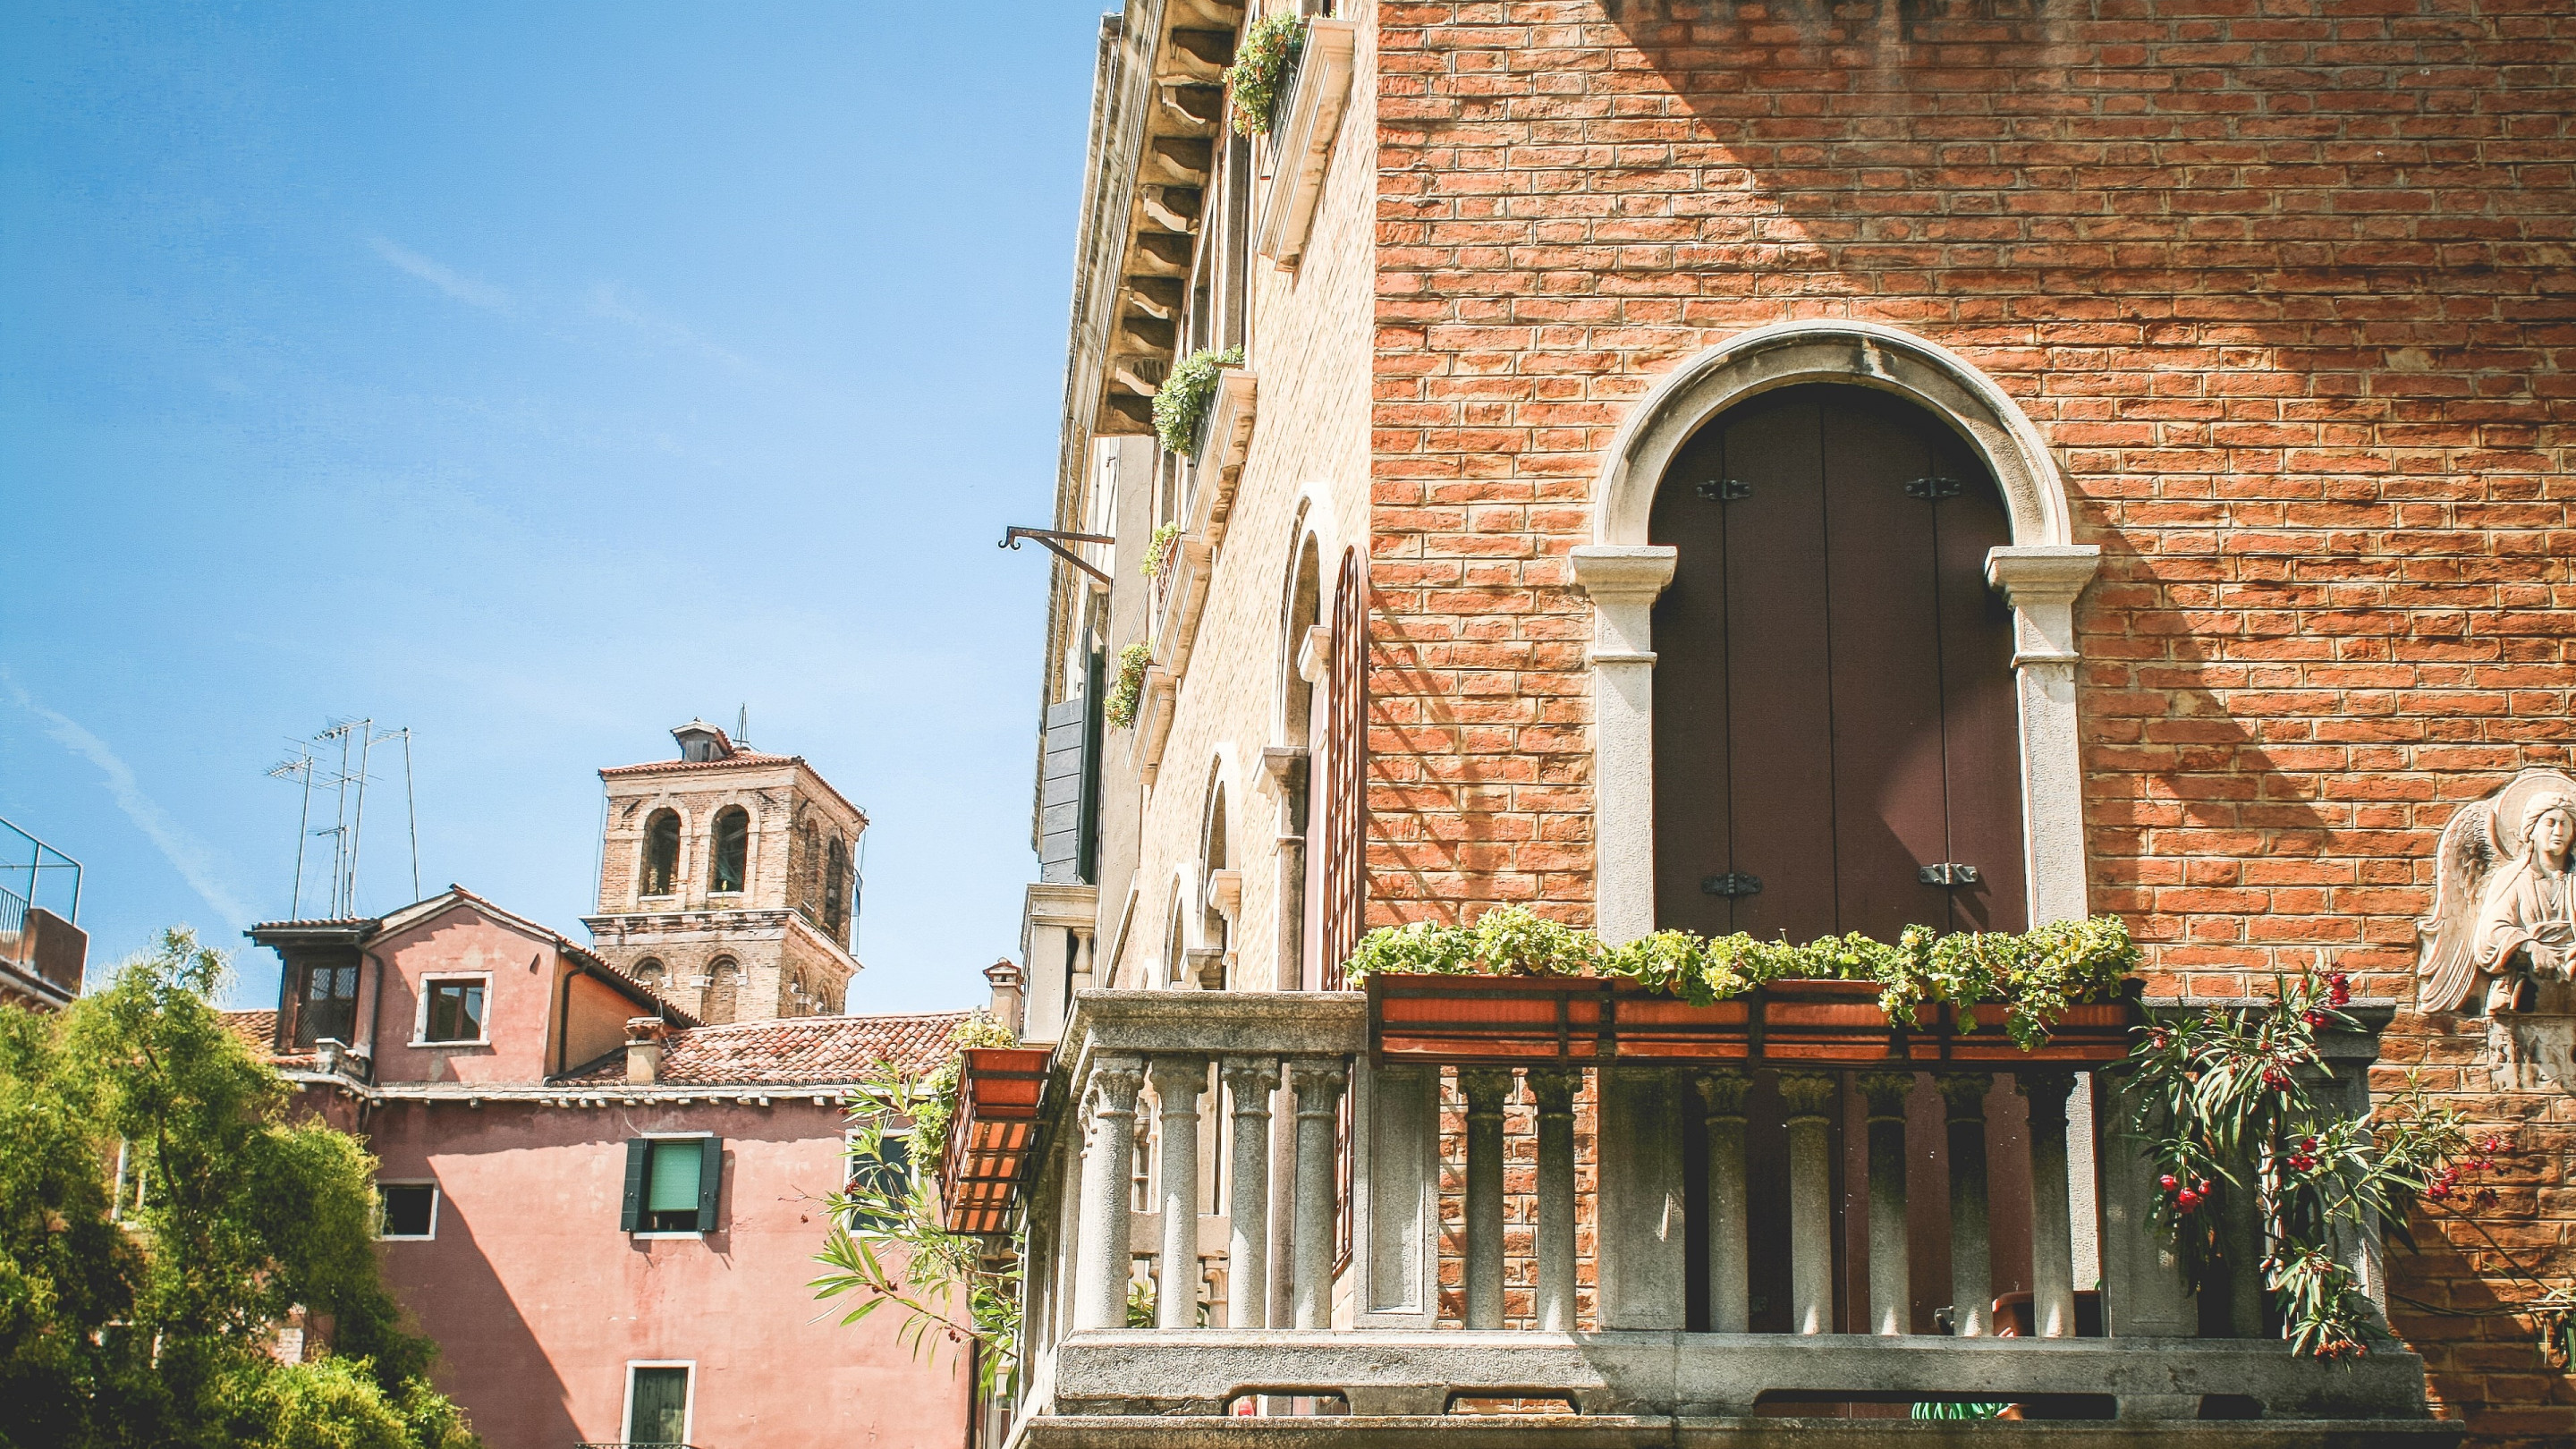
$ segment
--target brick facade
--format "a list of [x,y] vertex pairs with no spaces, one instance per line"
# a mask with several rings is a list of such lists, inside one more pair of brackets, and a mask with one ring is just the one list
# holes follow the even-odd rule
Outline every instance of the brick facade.
[[[2448,813],[2526,766],[2569,764],[2576,669],[2576,517],[2570,517],[2569,238],[2576,225],[2576,23],[2560,5],[2399,0],[2151,0],[2085,5],[1382,4],[1371,714],[1371,920],[1451,917],[1511,899],[1590,919],[1589,601],[1572,588],[1564,554],[1590,539],[1591,480],[1629,405],[1678,360],[1757,324],[1814,316],[1890,322],[1954,350],[1996,381],[2039,427],[2067,475],[2079,541],[2102,546],[2103,571],[2078,614],[2092,894],[2149,942],[2151,992],[2235,996],[2312,962],[2353,972],[2363,996],[2412,1000],[2417,918],[2431,907],[2431,848]],[[2384,1076],[2418,1065],[2487,1120],[2524,1124],[2496,1237],[2552,1277],[2576,1271],[2575,1106],[2563,1093],[2488,1093],[2474,1032],[2401,1012]],[[2395,1316],[2481,1443],[2553,1443],[2576,1431],[2576,1384],[2535,1370],[2524,1323],[2439,1317],[2399,1303]],[[2429,1232],[2422,1257],[2398,1254],[2397,1291],[2447,1309],[2490,1307],[2501,1290],[2470,1245]]]

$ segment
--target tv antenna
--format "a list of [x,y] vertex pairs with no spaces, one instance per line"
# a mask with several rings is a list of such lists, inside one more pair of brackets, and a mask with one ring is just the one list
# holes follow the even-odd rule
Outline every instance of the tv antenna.
[[[336,720],[307,740],[290,741],[288,756],[265,772],[271,778],[299,781],[302,793],[290,918],[300,917],[307,841],[328,835],[332,841],[333,860],[328,911],[343,919],[357,914],[357,894],[367,787],[373,747],[399,741],[402,753],[413,900],[421,899],[416,811],[410,729],[377,729],[372,719]],[[330,792],[332,824],[316,829],[311,821],[316,788]]]

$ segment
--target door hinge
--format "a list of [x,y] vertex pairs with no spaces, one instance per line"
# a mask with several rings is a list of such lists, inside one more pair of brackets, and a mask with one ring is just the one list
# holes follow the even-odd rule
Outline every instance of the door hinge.
[[1731,898],[1745,897],[1759,894],[1763,888],[1760,878],[1747,874],[1731,872],[1726,874],[1703,878],[1700,884],[1703,893],[1713,896]]
[[1919,867],[1918,879],[1921,884],[1951,888],[1979,883],[1981,879],[1978,869],[1971,864],[1946,862]]
[[1706,501],[1727,502],[1738,501],[1750,495],[1752,488],[1749,483],[1734,478],[1703,480],[1695,485],[1698,496]]
[[1936,475],[1911,480],[1903,486],[1904,494],[1913,498],[1935,501],[1959,496],[1964,490],[1964,483],[1959,479]]

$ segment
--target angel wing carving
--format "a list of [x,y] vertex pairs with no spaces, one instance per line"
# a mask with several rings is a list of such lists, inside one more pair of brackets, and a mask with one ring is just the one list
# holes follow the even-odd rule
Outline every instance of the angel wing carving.
[[2444,827],[2436,851],[2436,892],[2431,916],[2419,920],[2419,1008],[2426,1011],[2458,1011],[2477,983],[2473,946],[2477,913],[2486,880],[2500,861],[2493,827],[2495,796],[2463,805]]

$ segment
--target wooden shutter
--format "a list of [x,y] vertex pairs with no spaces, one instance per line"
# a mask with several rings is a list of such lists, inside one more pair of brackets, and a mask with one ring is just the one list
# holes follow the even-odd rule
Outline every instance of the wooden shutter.
[[1339,571],[1332,609],[1325,751],[1324,832],[1324,892],[1321,904],[1323,985],[1335,991],[1344,988],[1343,967],[1365,928],[1365,803],[1364,784],[1365,726],[1366,585],[1360,552],[1347,549]]
[[[1676,578],[1655,609],[1657,924],[1803,941],[1848,930],[1890,940],[1909,923],[1956,929],[2018,929],[2024,922],[2018,746],[2009,611],[1983,582],[1985,552],[2010,540],[1999,491],[1969,448],[1926,412],[1882,395],[1848,387],[1794,387],[1715,419],[1678,452],[1658,491],[1649,535],[1680,550]],[[1980,880],[1957,888],[1923,882],[1922,869],[1949,864],[1973,865]]]
[[650,1140],[630,1139],[626,1144],[626,1161],[620,1225],[622,1231],[631,1233],[641,1230],[646,1177],[651,1148]]
[[701,1232],[712,1232],[716,1229],[723,1165],[723,1138],[710,1136],[702,1141],[703,1154],[699,1179],[697,1228]]

